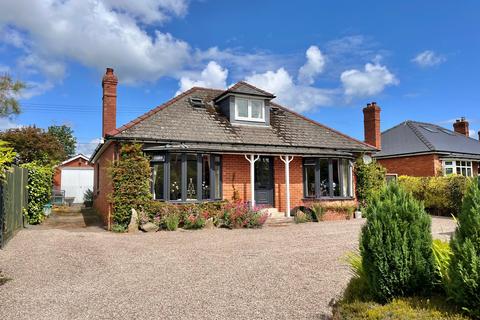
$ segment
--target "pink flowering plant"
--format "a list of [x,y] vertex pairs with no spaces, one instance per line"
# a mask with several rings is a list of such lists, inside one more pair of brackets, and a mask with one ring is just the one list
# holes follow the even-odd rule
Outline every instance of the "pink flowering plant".
[[262,227],[268,217],[268,212],[261,212],[262,207],[257,207],[251,208],[248,202],[239,201],[235,202],[229,203],[224,206],[222,221],[222,226],[233,229],[234,228],[257,228]]

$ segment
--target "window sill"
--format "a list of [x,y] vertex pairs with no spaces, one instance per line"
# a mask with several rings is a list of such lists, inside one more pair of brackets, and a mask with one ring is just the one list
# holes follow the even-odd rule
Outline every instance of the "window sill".
[[352,201],[356,199],[353,197],[322,197],[318,198],[314,197],[305,197],[301,200],[306,201],[345,201]]

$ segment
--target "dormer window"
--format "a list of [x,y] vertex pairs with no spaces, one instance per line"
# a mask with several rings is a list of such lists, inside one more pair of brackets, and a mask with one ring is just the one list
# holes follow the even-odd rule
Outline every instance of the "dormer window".
[[241,98],[235,97],[235,119],[238,120],[246,121],[265,122],[265,110],[264,101],[259,99]]

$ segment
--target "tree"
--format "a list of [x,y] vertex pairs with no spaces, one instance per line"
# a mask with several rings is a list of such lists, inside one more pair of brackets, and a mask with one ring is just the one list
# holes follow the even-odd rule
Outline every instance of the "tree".
[[480,190],[477,178],[469,183],[463,202],[462,208],[458,218],[458,225],[454,234],[451,240],[452,255],[449,271],[450,284],[448,290],[452,298],[474,318],[480,318]]
[[0,180],[2,180],[5,176],[5,171],[13,162],[16,156],[16,153],[15,153],[13,148],[6,142],[0,140]]
[[48,128],[48,133],[56,137],[63,147],[67,159],[74,156],[76,151],[76,143],[77,141],[73,134],[73,130],[69,126],[65,125],[58,126],[54,125],[49,127]]
[[14,114],[19,114],[21,110],[18,101],[18,96],[22,90],[26,87],[24,83],[20,81],[15,81],[8,75],[2,75],[0,78],[0,117],[8,116]]
[[434,268],[434,259],[432,249],[431,218],[425,211],[421,202],[414,199],[411,193],[407,192],[394,182],[382,188],[379,194],[374,196],[367,208],[367,222],[362,229],[360,247],[363,269],[367,278],[368,286],[375,299],[382,303],[397,297],[402,297],[427,293],[431,290],[435,273]]
[[0,134],[0,140],[7,141],[17,154],[18,163],[26,163],[35,161],[40,164],[54,164],[63,161],[66,157],[63,147],[57,139],[57,138],[41,129],[34,126],[25,127],[10,129]]

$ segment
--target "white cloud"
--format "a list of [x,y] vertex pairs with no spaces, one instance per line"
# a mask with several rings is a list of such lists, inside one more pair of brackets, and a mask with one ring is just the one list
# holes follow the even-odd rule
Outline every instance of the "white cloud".
[[345,95],[350,98],[355,96],[358,97],[364,97],[378,94],[383,91],[386,86],[393,85],[397,85],[399,82],[395,75],[389,71],[387,67],[380,64],[378,57],[374,63],[368,63],[364,66],[364,70],[353,69],[342,72],[340,79],[343,85]]
[[287,106],[296,111],[301,112],[307,111],[317,106],[324,106],[330,104],[332,101],[332,91],[309,86],[296,85],[289,73],[283,68],[280,68],[275,71],[269,71],[259,74],[253,74],[245,79],[249,83],[276,95],[278,102]]
[[315,77],[323,71],[325,64],[325,57],[317,46],[310,46],[306,52],[307,61],[299,70],[298,79],[299,83],[305,84],[309,85],[314,83]]
[[80,153],[86,155],[86,156],[90,156],[93,152],[97,146],[101,141],[101,139],[100,138],[96,138],[91,140],[87,143],[77,143],[76,148],[76,153]]
[[411,61],[415,63],[421,67],[429,67],[437,65],[442,63],[446,61],[445,57],[436,53],[435,52],[430,50],[427,50],[420,53],[415,57],[411,60]]
[[0,131],[7,130],[13,128],[18,128],[22,126],[14,122],[11,118],[7,117],[0,117]]
[[218,63],[214,61],[210,61],[204,69],[197,75],[193,74],[189,76],[184,76],[180,78],[179,85],[179,89],[176,94],[176,95],[189,89],[195,86],[203,87],[216,88],[226,88],[226,82],[228,75],[228,70],[221,67]]
[[469,131],[469,135],[470,137],[475,139],[479,138],[479,136],[477,132],[475,130],[471,129]]
[[168,14],[183,14],[186,10],[186,1],[153,1],[141,2],[98,0],[73,0],[59,1],[51,0],[28,2],[12,0],[5,0],[0,3],[0,24],[9,25],[25,32],[15,34],[15,43],[25,43],[20,37],[28,37],[30,45],[25,51],[27,57],[33,56],[49,65],[56,64],[56,68],[65,61],[74,60],[86,66],[102,70],[107,66],[113,66],[124,82],[153,81],[162,76],[174,73],[188,60],[191,48],[186,42],[175,38],[171,35],[157,30],[147,33],[142,27],[141,23],[164,21]]

